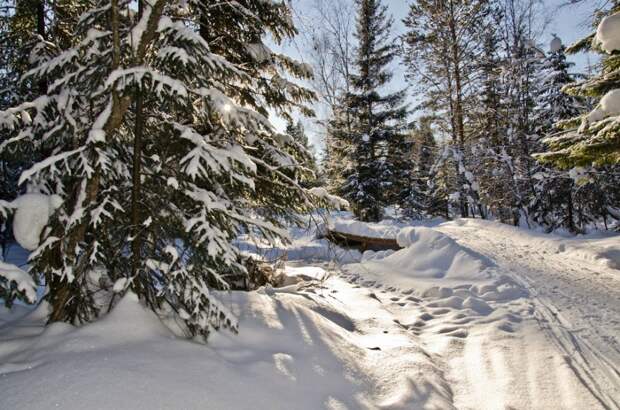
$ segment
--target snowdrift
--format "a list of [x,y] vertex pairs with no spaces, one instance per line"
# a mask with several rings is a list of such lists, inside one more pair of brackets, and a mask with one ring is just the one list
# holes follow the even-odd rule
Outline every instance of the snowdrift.
[[[153,313],[143,307],[134,295],[128,294],[106,318],[80,328],[59,322],[44,328],[44,314],[34,314],[9,327],[0,327],[0,408],[15,409],[61,408],[66,409],[256,409],[285,409],[402,408],[451,408],[448,388],[424,351],[409,340],[390,317],[385,317],[375,336],[367,330],[356,332],[359,323],[345,314],[345,306],[313,302],[314,294],[280,293],[272,289],[268,292],[234,292],[228,296],[229,305],[240,317],[240,335],[224,331],[213,334],[207,345],[176,338]],[[338,288],[347,308],[358,312],[358,318],[376,317],[380,303],[359,290],[353,291],[349,288]],[[391,347],[400,349],[398,355],[385,353]],[[390,329],[387,335],[380,329]]]
[[448,236],[431,228],[421,227],[410,227],[400,230],[397,236],[397,241],[404,249],[391,253],[384,253],[385,258],[373,258],[374,254],[364,253],[364,262],[356,264],[350,264],[345,267],[348,272],[357,272],[362,273],[366,276],[371,275],[383,283],[400,288],[414,286],[418,279],[445,279],[449,281],[477,281],[486,279],[490,277],[486,269],[493,265],[487,258],[461,246]]

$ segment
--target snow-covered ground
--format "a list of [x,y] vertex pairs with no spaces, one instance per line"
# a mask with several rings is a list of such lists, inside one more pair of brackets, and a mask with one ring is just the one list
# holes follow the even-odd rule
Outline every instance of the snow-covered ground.
[[128,294],[107,317],[79,329],[62,323],[43,327],[44,305],[33,311],[20,306],[11,312],[0,309],[0,409],[62,408],[133,409],[323,409],[615,409],[620,407],[620,235],[599,233],[575,238],[548,235],[479,220],[461,220],[399,230],[393,222],[361,227],[342,219],[331,223],[382,237],[397,235],[403,250],[365,253],[340,249],[315,238],[316,230],[292,230],[293,244],[272,249],[268,245],[239,241],[246,251],[286,262],[287,287],[223,294],[221,299],[241,318],[239,335],[223,331],[212,335],[207,345],[182,339],[174,333],[132,296]]

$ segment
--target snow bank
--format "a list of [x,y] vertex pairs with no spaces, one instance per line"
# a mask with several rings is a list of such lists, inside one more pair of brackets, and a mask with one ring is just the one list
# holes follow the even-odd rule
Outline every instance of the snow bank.
[[13,225],[14,236],[18,243],[25,249],[32,251],[38,247],[41,233],[48,222],[50,217],[54,212],[62,203],[61,197],[54,195],[49,196],[37,193],[29,193],[19,197],[12,202],[12,206],[16,208]]
[[[214,334],[207,345],[175,338],[152,313],[143,307],[133,295],[127,295],[106,318],[79,329],[60,322],[43,329],[43,320],[14,322],[0,330],[0,408],[15,409],[53,408],[72,409],[282,409],[313,410],[317,409],[434,408],[450,408],[450,391],[428,355],[407,336],[381,308],[382,303],[338,280],[339,287],[334,288],[339,298],[322,302],[317,294],[234,292],[227,295],[229,305],[240,318],[240,335],[223,332]],[[365,323],[379,324],[379,328],[364,328]]]
[[487,259],[461,246],[448,236],[430,228],[422,227],[410,227],[400,230],[396,237],[399,245],[405,247],[402,250],[389,254],[384,259],[367,259],[360,264],[346,265],[347,271],[355,271],[362,272],[366,277],[369,273],[380,279],[383,283],[401,287],[406,283],[410,283],[412,279],[444,279],[472,281],[486,279],[490,276],[484,271],[492,265]]
[[616,270],[620,270],[620,235],[614,234],[610,236],[605,238],[599,238],[588,235],[584,238],[564,239],[557,245],[557,252],[561,252],[564,257],[592,262],[601,266]]
[[602,19],[597,28],[595,40],[600,45],[602,49],[608,53],[611,53],[616,50],[620,50],[620,13],[618,13],[608,16]]
[[443,231],[466,230],[474,230],[499,237],[504,238],[509,248],[512,243],[519,246],[535,248],[537,252],[542,252],[550,258],[557,257],[594,263],[604,268],[620,270],[620,234],[613,232],[597,232],[589,234],[566,237],[555,234],[549,234],[490,221],[475,219],[460,219],[442,224],[439,229]]

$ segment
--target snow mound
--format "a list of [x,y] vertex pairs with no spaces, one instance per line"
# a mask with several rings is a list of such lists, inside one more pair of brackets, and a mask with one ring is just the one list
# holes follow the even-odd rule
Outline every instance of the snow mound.
[[79,331],[83,334],[90,334],[95,335],[106,334],[112,338],[117,342],[142,340],[154,337],[173,337],[172,333],[153,312],[144,306],[133,292],[128,291],[108,315],[90,325],[86,326]]
[[365,251],[362,255],[361,261],[363,262],[373,260],[378,260],[383,259],[391,255],[396,251],[389,249],[388,250],[378,251],[369,250]]
[[412,276],[432,278],[447,278],[479,279],[483,270],[492,265],[487,259],[460,245],[450,237],[434,229],[423,227],[409,227],[401,230],[396,237],[399,245],[405,248],[384,259],[385,263],[408,270]]
[[443,283],[448,286],[479,281],[486,281],[492,277],[489,268],[493,265],[487,258],[472,251],[462,246],[446,235],[431,228],[423,227],[408,227],[403,229],[396,235],[397,243],[405,248],[380,258],[373,255],[368,255],[359,263],[345,265],[343,269],[349,274],[360,275],[369,280],[373,280],[387,286],[399,289],[415,288],[421,290],[438,283]]
[[315,266],[308,266],[294,267],[286,265],[284,269],[280,273],[280,286],[287,286],[295,284],[304,281],[323,281],[329,276],[328,272],[323,268]]
[[617,13],[606,17],[598,24],[595,40],[600,45],[602,49],[608,53],[611,53],[616,50],[620,50],[620,13]]
[[21,196],[14,200],[12,204],[16,209],[13,225],[14,235],[18,243],[25,249],[32,251],[38,247],[41,233],[48,222],[50,217],[54,212],[62,203],[62,199],[57,195],[48,195],[37,193],[29,193]]

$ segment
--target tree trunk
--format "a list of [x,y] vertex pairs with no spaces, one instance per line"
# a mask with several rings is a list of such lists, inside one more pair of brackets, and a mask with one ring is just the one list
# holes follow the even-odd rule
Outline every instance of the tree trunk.
[[[36,14],[37,22],[37,33],[44,41],[47,37],[45,19],[45,0],[39,0],[37,3],[37,16]],[[40,95],[46,95],[48,86],[46,79],[41,79],[38,84],[39,92]]]
[[[141,234],[141,227],[140,202],[142,195],[141,172],[142,144],[144,129],[144,125],[145,121],[143,108],[144,100],[142,89],[140,84],[136,97],[134,140],[133,148],[132,169],[132,182],[131,199],[130,222],[133,234],[131,247],[132,251],[131,270],[132,285],[137,294],[141,294],[142,281],[136,279],[141,261],[141,249],[142,245]],[[143,16],[144,8],[143,0],[138,1],[138,20]]]
[[[462,87],[461,80],[460,57],[458,47],[458,40],[454,15],[454,3],[450,0],[449,5],[450,5],[448,23],[450,34],[450,39],[454,80],[454,92],[455,96],[454,103],[454,122],[456,138],[456,143],[459,149],[460,154],[464,157],[464,124],[462,104]],[[461,212],[461,217],[469,217],[468,207],[463,190],[463,185],[467,183],[457,164],[457,182],[459,186],[459,197]]]

